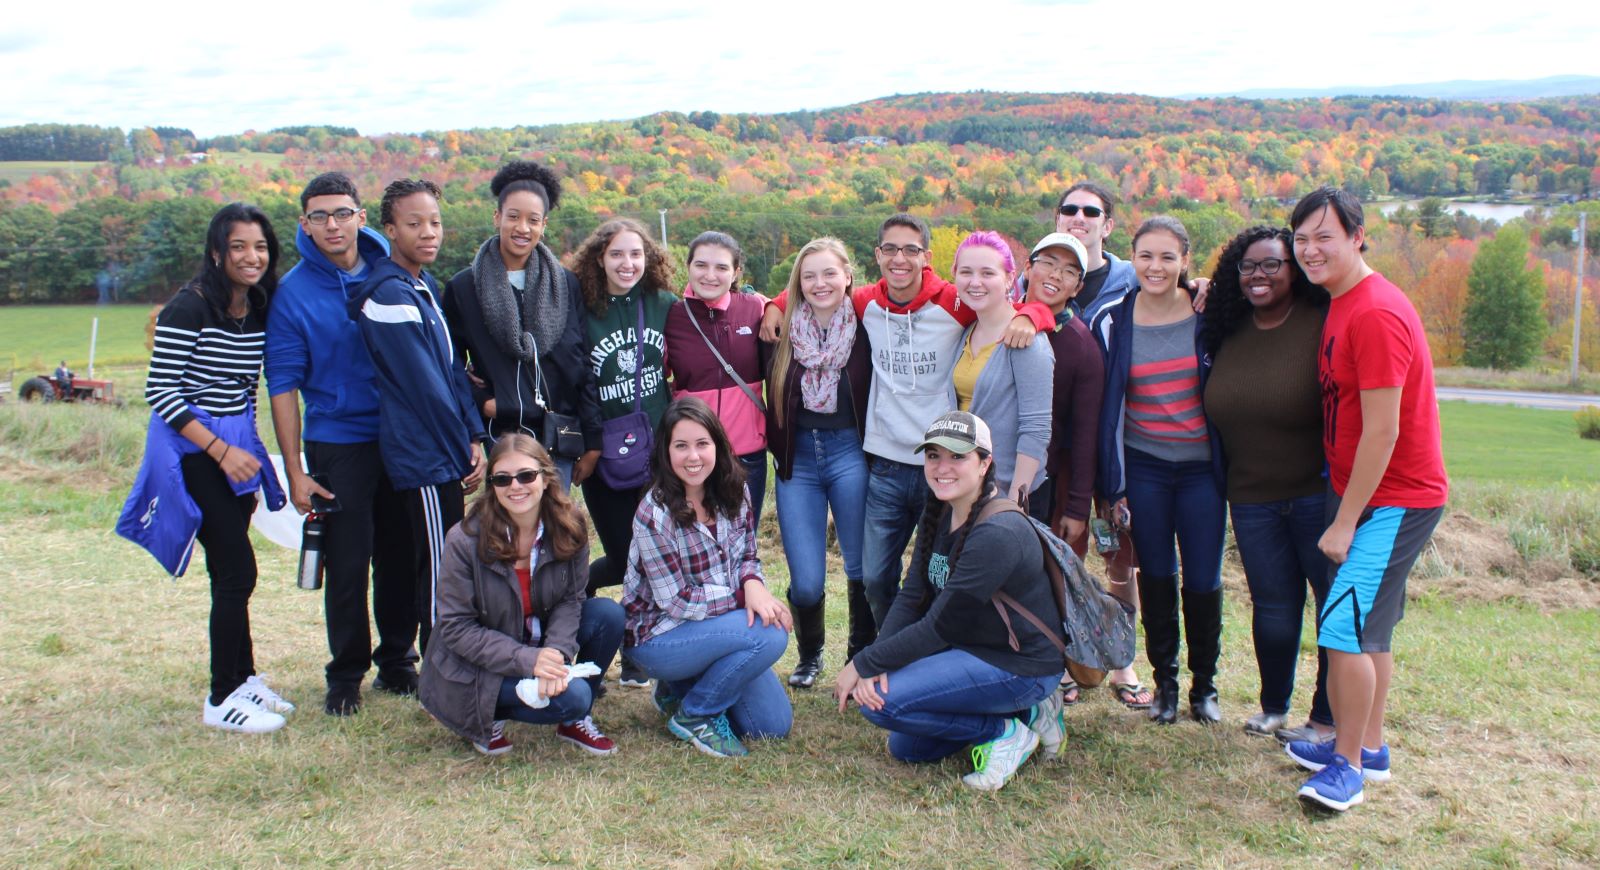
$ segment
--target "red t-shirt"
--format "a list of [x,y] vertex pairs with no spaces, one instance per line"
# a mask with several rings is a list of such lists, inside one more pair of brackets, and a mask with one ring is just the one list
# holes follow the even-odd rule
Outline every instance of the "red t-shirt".
[[1346,293],[1332,300],[1323,331],[1317,366],[1323,401],[1323,437],[1333,490],[1342,497],[1349,480],[1362,427],[1360,391],[1401,387],[1398,437],[1387,469],[1369,505],[1432,509],[1446,504],[1449,482],[1443,464],[1440,427],[1430,353],[1420,318],[1410,300],[1383,276],[1374,272]]
[[522,604],[523,615],[525,619],[532,614],[531,589],[531,567],[514,568],[518,581]]

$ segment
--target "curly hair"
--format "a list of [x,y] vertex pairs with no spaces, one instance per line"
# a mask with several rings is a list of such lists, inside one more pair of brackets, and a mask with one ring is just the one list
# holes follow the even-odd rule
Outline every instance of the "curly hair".
[[490,183],[490,191],[497,201],[497,207],[503,207],[506,199],[510,194],[521,191],[528,191],[538,196],[544,205],[546,212],[554,210],[558,205],[561,194],[560,178],[554,171],[535,162],[518,160],[510,162],[497,171]]
[[385,226],[395,223],[394,206],[399,200],[414,194],[425,193],[430,195],[438,202],[442,202],[442,191],[436,184],[428,180],[415,180],[407,178],[391,182],[385,189],[381,199],[380,212],[380,223]]
[[649,289],[659,290],[674,287],[673,268],[662,247],[651,238],[647,229],[638,221],[631,218],[616,218],[602,224],[588,236],[568,258],[568,266],[577,274],[586,308],[595,316],[605,316],[609,307],[608,283],[603,261],[605,252],[615,237],[624,232],[632,232],[640,236],[646,257],[645,273],[639,281]]
[[[584,515],[575,505],[560,484],[559,472],[547,451],[536,439],[525,433],[518,432],[503,436],[495,444],[488,457],[488,468],[492,470],[501,459],[510,454],[522,455],[534,460],[546,485],[539,504],[539,518],[556,558],[563,561],[578,557],[587,558],[588,537]],[[513,521],[496,496],[495,488],[486,481],[485,488],[470,505],[466,517],[476,519],[478,526],[477,555],[483,563],[505,562],[515,563],[523,554],[517,551]]]
[[1225,339],[1239,328],[1253,313],[1254,307],[1243,292],[1238,266],[1248,248],[1256,242],[1275,239],[1284,246],[1285,264],[1290,268],[1291,294],[1298,301],[1307,301],[1319,307],[1328,305],[1329,296],[1326,290],[1311,283],[1293,254],[1292,233],[1288,228],[1258,225],[1243,230],[1225,245],[1219,254],[1209,290],[1201,328],[1201,346],[1208,353],[1215,354]]
[[715,446],[715,458],[712,470],[704,486],[705,507],[711,515],[736,520],[746,500],[746,471],[736,458],[727,435],[716,414],[707,403],[698,398],[687,396],[673,401],[664,413],[656,433],[652,463],[653,481],[650,496],[667,509],[681,528],[691,528],[696,520],[695,510],[688,502],[682,480],[672,471],[670,445],[673,430],[679,422],[687,421],[699,424],[708,431]]

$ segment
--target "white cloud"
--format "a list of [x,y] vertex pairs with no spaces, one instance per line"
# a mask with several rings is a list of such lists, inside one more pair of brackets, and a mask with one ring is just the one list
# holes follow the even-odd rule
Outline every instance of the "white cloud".
[[1168,94],[1266,87],[1317,87],[1592,73],[1600,20],[1543,11],[1508,16],[1503,4],[1461,2],[1443,14],[1436,5],[1354,0],[1321,6],[1100,0],[999,0],[910,6],[822,0],[801,6],[672,0],[538,3],[533,0],[422,0],[383,6],[308,0],[203,7],[163,0],[140,5],[84,0],[63,16],[59,7],[36,2],[8,12],[7,33],[0,37],[0,75],[9,84],[0,124],[59,121],[133,127],[157,123],[191,127],[203,135],[306,123],[335,123],[375,132],[627,118],[658,110],[779,111],[836,106],[896,93],[954,90],[1105,91]]

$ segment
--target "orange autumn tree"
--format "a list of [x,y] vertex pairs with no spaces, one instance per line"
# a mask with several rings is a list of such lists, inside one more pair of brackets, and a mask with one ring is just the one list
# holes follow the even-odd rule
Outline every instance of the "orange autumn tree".
[[1435,366],[1452,366],[1459,363],[1464,349],[1463,320],[1466,305],[1467,279],[1477,246],[1474,241],[1455,239],[1436,254],[1410,293],[1422,319]]

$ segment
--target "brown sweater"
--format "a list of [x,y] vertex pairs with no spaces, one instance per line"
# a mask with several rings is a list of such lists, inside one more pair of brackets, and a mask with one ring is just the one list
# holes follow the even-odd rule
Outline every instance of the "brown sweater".
[[1291,499],[1323,492],[1326,486],[1321,435],[1321,409],[1316,356],[1326,309],[1300,302],[1285,322],[1272,330],[1261,330],[1249,319],[1225,339],[1218,350],[1204,394],[1205,414],[1220,434],[1227,467],[1227,498],[1233,502],[1254,503]]

